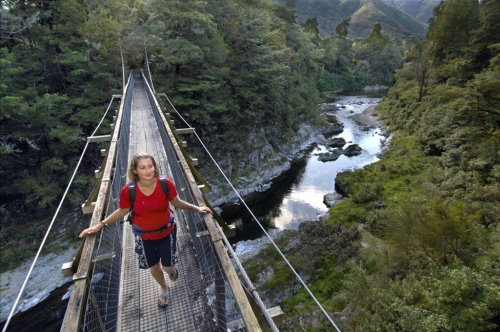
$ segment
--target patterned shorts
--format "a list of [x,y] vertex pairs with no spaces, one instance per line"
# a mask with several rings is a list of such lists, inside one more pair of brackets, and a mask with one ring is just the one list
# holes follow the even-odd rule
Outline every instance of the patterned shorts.
[[134,233],[135,239],[135,251],[137,255],[140,269],[147,269],[157,264],[161,259],[161,264],[166,267],[176,264],[178,262],[177,247],[177,227],[174,227],[173,231],[166,237],[158,240],[143,240],[139,234]]

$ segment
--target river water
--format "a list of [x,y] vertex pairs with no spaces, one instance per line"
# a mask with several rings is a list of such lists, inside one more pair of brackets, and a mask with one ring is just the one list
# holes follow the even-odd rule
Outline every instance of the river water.
[[[381,151],[386,138],[381,132],[380,124],[369,114],[371,109],[380,102],[381,98],[376,98],[356,96],[346,96],[338,99],[335,103],[338,109],[334,112],[339,122],[344,125],[344,131],[340,134],[332,136],[343,138],[346,142],[344,148],[352,144],[358,144],[362,149],[362,153],[357,156],[349,157],[342,155],[335,161],[323,162],[318,160],[318,154],[333,150],[325,144],[316,144],[306,151],[305,156],[293,162],[291,168],[284,174],[274,180],[270,189],[265,192],[252,195],[245,199],[254,214],[271,236],[275,236],[285,229],[296,229],[303,222],[316,220],[327,212],[328,208],[323,202],[324,195],[335,192],[335,177],[341,171],[363,167],[379,160],[378,156]],[[244,207],[237,205],[223,207],[222,217],[229,223],[235,223],[237,227],[237,235],[232,240],[236,252],[239,257],[244,257],[255,253],[268,241],[263,232]]]

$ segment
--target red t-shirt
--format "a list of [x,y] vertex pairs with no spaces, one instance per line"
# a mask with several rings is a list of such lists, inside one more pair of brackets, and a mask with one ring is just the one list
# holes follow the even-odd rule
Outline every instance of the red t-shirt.
[[[157,229],[165,225],[168,221],[170,217],[169,202],[173,200],[177,195],[177,192],[175,186],[171,180],[167,178],[168,192],[168,197],[165,196],[158,178],[157,179],[156,187],[151,195],[147,196],[143,193],[141,191],[138,185],[136,185],[136,196],[134,204],[134,216],[132,222],[142,230],[150,230]],[[155,240],[164,238],[173,230],[173,226],[158,232],[140,234],[144,240]],[[120,208],[126,209],[131,207],[129,196],[128,186],[126,184],[120,192]]]

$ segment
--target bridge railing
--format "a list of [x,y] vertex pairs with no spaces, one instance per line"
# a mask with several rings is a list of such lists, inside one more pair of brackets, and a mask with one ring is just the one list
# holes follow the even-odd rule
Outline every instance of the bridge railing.
[[[85,238],[77,270],[73,277],[74,283],[62,326],[61,331],[96,331],[113,330],[116,325],[118,304],[122,246],[122,224],[115,223],[96,235],[90,235]],[[104,210],[108,214],[117,208],[120,189],[125,184],[128,158],[128,144],[130,128],[130,117],[132,94],[134,82],[131,74],[123,91],[127,92],[122,97],[104,167],[102,171],[100,188],[90,223],[91,227],[102,220]]]
[[[197,260],[209,292],[208,296],[213,299],[212,308],[218,330],[225,331],[229,328],[236,327],[231,325],[243,323],[248,331],[259,331],[260,329],[257,319],[246,296],[237,274],[228,256],[221,237],[216,227],[215,222],[211,215],[202,215],[189,211],[181,211],[187,223],[196,254]],[[179,191],[180,198],[193,204],[201,206],[205,205],[201,192],[191,172],[190,167],[181,151],[166,117],[165,117],[149,83],[145,79],[148,98],[153,109],[168,160],[178,160],[178,163],[170,163],[173,175],[176,181],[177,186],[186,189]]]

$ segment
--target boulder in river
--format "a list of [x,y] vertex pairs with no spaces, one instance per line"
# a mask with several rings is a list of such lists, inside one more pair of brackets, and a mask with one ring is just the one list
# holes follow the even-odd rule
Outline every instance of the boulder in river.
[[334,113],[328,112],[326,113],[323,114],[323,115],[328,122],[338,124],[338,120],[336,115]]
[[340,137],[338,137],[331,139],[328,143],[327,142],[328,146],[336,148],[342,148],[346,143],[345,139]]
[[328,207],[330,207],[332,206],[341,198],[340,195],[339,195],[335,193],[329,193],[324,195],[323,203]]
[[342,149],[334,149],[332,152],[328,153],[320,153],[318,159],[319,160],[323,162],[332,161],[334,161],[338,159],[342,153]]
[[332,123],[325,129],[324,134],[329,135],[335,135],[339,134],[343,132],[343,126],[342,124]]
[[355,144],[351,144],[353,145],[349,145],[343,152],[343,154],[349,157],[360,155],[362,151],[362,149],[359,145]]

